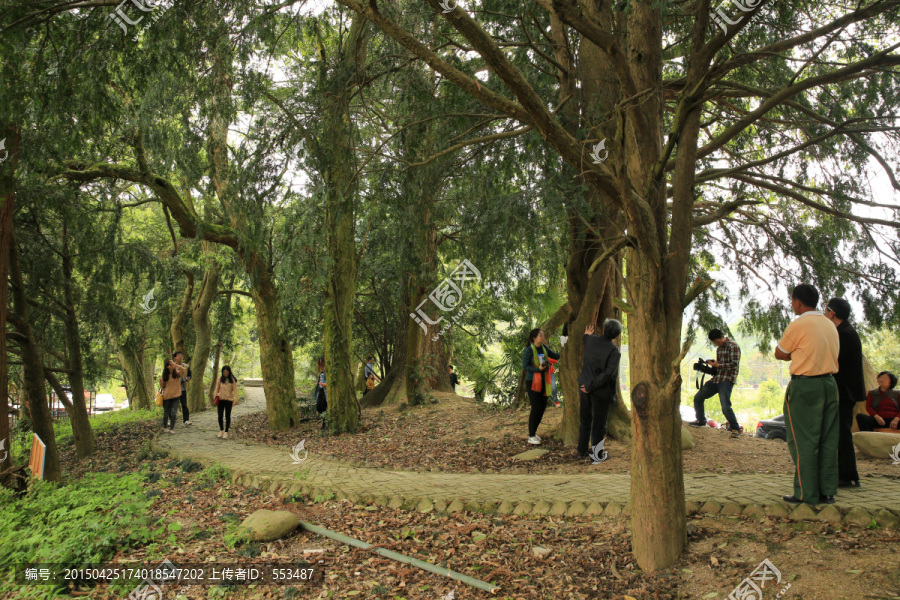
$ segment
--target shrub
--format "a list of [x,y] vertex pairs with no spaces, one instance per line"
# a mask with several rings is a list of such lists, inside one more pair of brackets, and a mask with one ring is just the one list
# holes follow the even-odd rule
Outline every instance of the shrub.
[[[108,560],[118,551],[147,544],[153,537],[149,524],[149,507],[151,503],[142,490],[139,475],[94,473],[65,485],[37,480],[32,481],[30,493],[18,498],[9,490],[0,488],[0,564],[37,563],[66,565],[76,567]],[[0,594],[14,589],[23,598],[23,591],[9,578],[0,581]],[[59,590],[40,585],[32,597],[54,597]]]

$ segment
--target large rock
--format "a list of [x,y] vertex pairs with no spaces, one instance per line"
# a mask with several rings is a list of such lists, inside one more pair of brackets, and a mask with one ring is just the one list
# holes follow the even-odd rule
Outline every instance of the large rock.
[[244,378],[242,381],[244,387],[263,387],[265,381],[261,378]]
[[238,529],[251,541],[272,541],[283,537],[294,531],[301,523],[296,515],[288,511],[257,510],[243,521]]
[[892,449],[900,443],[900,433],[856,432],[851,435],[853,435],[853,442],[861,454],[875,458],[890,460]]
[[684,425],[681,429],[681,441],[683,450],[687,450],[692,449],[695,445],[692,434],[688,430]]

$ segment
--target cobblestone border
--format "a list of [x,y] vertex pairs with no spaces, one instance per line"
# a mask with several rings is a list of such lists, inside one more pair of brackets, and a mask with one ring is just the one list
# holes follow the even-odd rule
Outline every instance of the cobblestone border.
[[[630,503],[622,504],[614,502],[592,502],[588,504],[579,501],[550,503],[542,500],[537,502],[484,501],[459,498],[451,500],[421,496],[346,493],[338,487],[317,483],[307,483],[297,478],[292,479],[279,474],[232,472],[232,483],[246,487],[250,487],[285,497],[300,493],[315,501],[320,498],[348,501],[356,505],[380,506],[418,512],[447,514],[464,511],[503,515],[556,516],[564,517],[587,516],[614,518],[628,517],[631,513]],[[769,517],[799,522],[806,521],[821,522],[844,528],[857,527],[861,528],[876,527],[884,529],[900,530],[900,515],[884,508],[873,512],[857,507],[847,509],[832,505],[817,507],[807,504],[793,505],[782,502],[763,504],[743,504],[731,501],[723,503],[714,499],[703,502],[689,501],[685,503],[686,516],[701,515],[715,515],[761,519]],[[178,460],[197,459],[185,452],[158,446],[155,437],[151,443],[152,450],[164,452]]]

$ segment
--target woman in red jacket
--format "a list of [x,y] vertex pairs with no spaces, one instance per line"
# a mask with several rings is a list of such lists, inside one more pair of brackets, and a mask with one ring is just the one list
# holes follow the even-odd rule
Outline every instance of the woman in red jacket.
[[892,373],[885,371],[880,373],[877,378],[879,388],[869,391],[866,400],[866,410],[868,414],[859,413],[856,417],[860,431],[873,431],[876,427],[897,430],[900,423],[900,392],[894,389],[899,379]]

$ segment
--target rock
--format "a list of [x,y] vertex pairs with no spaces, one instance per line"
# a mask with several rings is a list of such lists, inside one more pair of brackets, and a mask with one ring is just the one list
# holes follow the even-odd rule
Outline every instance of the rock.
[[687,428],[683,426],[681,430],[681,435],[682,449],[687,450],[692,449],[695,445],[692,434],[690,432]]
[[538,557],[541,558],[548,556],[551,552],[551,550],[543,547],[537,546],[533,546],[532,549],[533,554]]
[[816,519],[817,515],[816,511],[808,504],[804,502],[799,504],[790,514],[789,518],[794,521],[800,521]]
[[763,519],[766,515],[766,511],[762,506],[751,504],[746,507],[743,511],[743,516],[750,518]]
[[545,515],[549,513],[551,507],[546,501],[540,500],[533,506],[532,510],[532,514],[541,515]]
[[452,501],[447,507],[446,512],[451,513],[460,512],[464,510],[465,506],[461,501],[457,499]]
[[560,516],[565,514],[568,508],[567,504],[563,502],[558,501],[553,504],[548,514],[554,516]]
[[721,504],[713,500],[708,500],[700,509],[701,512],[708,514],[718,514],[721,509]]
[[790,513],[786,505],[779,503],[777,504],[773,504],[765,506],[765,511],[766,515],[771,517],[786,518]]
[[885,509],[879,509],[873,516],[877,524],[884,529],[898,529],[898,524],[900,524],[900,519],[894,514],[892,512]]
[[872,516],[865,510],[858,507],[852,507],[844,518],[846,524],[865,528],[872,522]]
[[728,502],[721,508],[721,515],[739,515],[743,512],[743,507],[739,504],[735,502]]
[[818,520],[826,522],[835,525],[841,525],[843,517],[840,511],[833,505],[828,505],[821,510],[815,518]]
[[604,513],[604,505],[601,504],[595,501],[594,501],[587,505],[583,514],[586,516],[598,516]]
[[497,508],[497,513],[502,515],[511,514],[515,507],[510,501],[504,499]]
[[854,444],[861,454],[878,459],[890,460],[893,448],[900,443],[900,433],[895,434],[887,433],[865,432],[854,432],[853,439]]
[[694,514],[700,510],[700,507],[697,502],[691,501],[686,501],[685,506],[686,516],[690,516]]
[[294,531],[301,523],[296,515],[288,511],[257,510],[243,521],[238,529],[251,541],[272,541],[283,537]]
[[610,502],[603,511],[603,515],[607,517],[616,517],[620,515],[622,511],[621,507],[615,502]]
[[399,496],[392,496],[387,505],[388,509],[389,508],[397,509],[403,506],[403,499]]
[[575,500],[569,507],[565,514],[567,516],[579,516],[583,514],[586,510],[586,506],[581,502]]
[[513,511],[513,514],[517,515],[521,515],[528,514],[531,509],[531,504],[527,502],[520,502]]
[[431,512],[434,508],[433,503],[428,499],[423,498],[417,505],[416,510],[420,512],[425,513]]
[[550,451],[546,449],[532,449],[527,451],[526,451],[512,457],[513,459],[525,461],[535,460],[548,453]]

